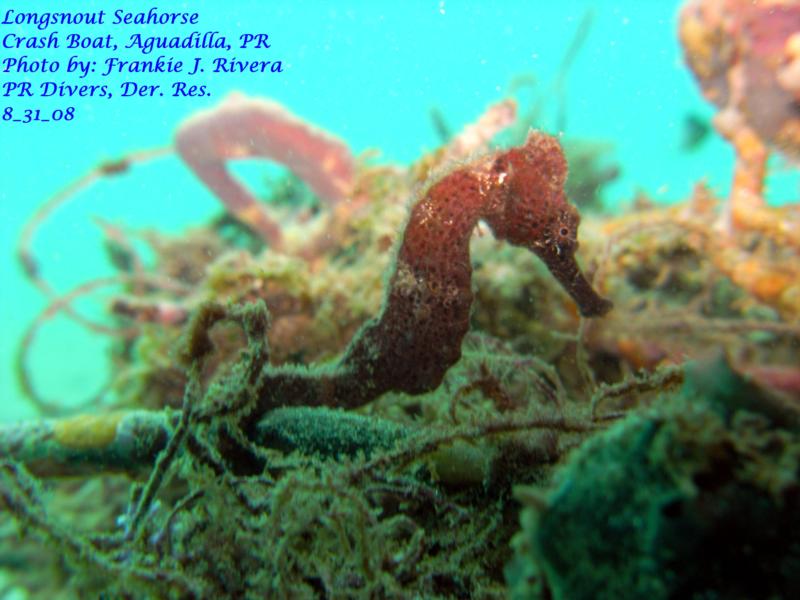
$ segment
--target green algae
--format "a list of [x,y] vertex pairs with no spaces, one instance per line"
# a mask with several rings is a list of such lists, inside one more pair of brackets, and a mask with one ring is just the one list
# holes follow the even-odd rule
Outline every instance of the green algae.
[[532,500],[522,516],[523,531],[515,538],[516,556],[506,572],[516,598],[545,596],[555,598],[790,598],[800,593],[800,511],[798,477],[800,473],[800,439],[763,399],[765,393],[733,373],[724,361],[716,360],[690,366],[683,394],[662,397],[652,408],[632,415],[586,443],[556,475],[554,486],[545,499]]

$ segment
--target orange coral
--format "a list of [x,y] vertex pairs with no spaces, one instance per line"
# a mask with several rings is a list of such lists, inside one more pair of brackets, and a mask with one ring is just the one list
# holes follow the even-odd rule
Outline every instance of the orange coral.
[[681,10],[679,32],[687,62],[701,85],[704,95],[721,109],[715,120],[716,129],[733,144],[737,160],[728,212],[725,216],[724,226],[761,231],[779,240],[800,247],[800,230],[798,214],[792,213],[793,221],[787,223],[785,211],[775,211],[763,205],[763,187],[769,146],[791,156],[800,156],[800,17],[800,0],[690,0]]

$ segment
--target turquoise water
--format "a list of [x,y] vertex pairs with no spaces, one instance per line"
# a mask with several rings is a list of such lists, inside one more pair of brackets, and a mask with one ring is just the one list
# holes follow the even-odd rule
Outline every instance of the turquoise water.
[[[210,76],[211,98],[38,99],[36,107],[46,110],[74,104],[78,117],[72,123],[3,124],[0,138],[0,310],[0,418],[7,420],[32,415],[17,389],[12,360],[24,328],[44,307],[43,297],[26,282],[14,257],[14,246],[24,223],[49,196],[100,162],[136,149],[169,145],[175,126],[194,111],[216,103],[231,90],[271,98],[346,140],[356,152],[379,148],[382,161],[408,163],[438,144],[428,111],[437,106],[454,129],[474,119],[487,105],[504,97],[511,79],[522,73],[533,73],[544,85],[553,78],[566,48],[586,11],[594,10],[593,28],[567,79],[567,135],[611,141],[624,174],[606,193],[610,206],[626,204],[640,188],[664,203],[684,198],[697,180],[705,178],[717,192],[726,192],[732,168],[732,150],[714,135],[693,154],[681,151],[682,123],[687,112],[712,116],[683,63],[676,37],[677,0],[610,2],[454,2],[208,2],[171,3],[200,13],[200,29],[218,30],[232,36],[242,32],[267,32],[273,44],[266,59],[283,60],[285,73],[268,75],[230,74]],[[98,215],[111,222],[175,232],[204,222],[221,207],[174,157],[135,168],[130,174],[98,184],[56,213],[40,231],[35,247],[45,276],[62,292],[111,270],[104,257],[101,233],[90,217]],[[44,396],[65,402],[82,399],[104,381],[106,343],[59,319],[44,329],[33,352],[32,368]],[[37,2],[38,10],[100,10],[108,2]],[[796,183],[783,176],[771,188],[771,198],[778,202]],[[116,2],[112,7],[132,10],[150,7],[139,2]],[[65,60],[74,52],[60,49],[48,56]],[[23,4],[3,1],[2,6],[24,10]],[[107,31],[123,38],[131,31]],[[113,86],[122,78],[105,81]]]

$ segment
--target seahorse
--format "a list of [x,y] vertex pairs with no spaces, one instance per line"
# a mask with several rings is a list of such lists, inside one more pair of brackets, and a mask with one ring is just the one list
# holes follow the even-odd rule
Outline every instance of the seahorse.
[[426,187],[411,211],[397,254],[380,314],[362,326],[338,361],[323,367],[266,367],[257,384],[257,408],[250,414],[255,417],[279,405],[326,405],[354,409],[392,390],[416,395],[437,388],[447,370],[461,357],[461,342],[468,330],[472,299],[469,239],[480,219],[486,222],[496,238],[526,248],[538,256],[574,301],[583,317],[599,317],[609,312],[613,303],[598,295],[581,272],[575,259],[579,215],[575,207],[568,203],[564,190],[568,167],[558,140],[545,134],[532,131],[524,145],[479,158],[455,168]]

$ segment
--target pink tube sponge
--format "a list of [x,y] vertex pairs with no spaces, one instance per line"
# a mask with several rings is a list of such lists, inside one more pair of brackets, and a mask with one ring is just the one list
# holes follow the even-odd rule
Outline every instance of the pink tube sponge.
[[353,157],[345,143],[327,133],[309,125],[276,103],[266,100],[249,98],[241,94],[233,94],[215,108],[197,113],[180,125],[176,134],[175,143],[178,154],[208,188],[213,191],[232,214],[251,228],[273,247],[280,247],[282,240],[280,227],[247,189],[235,180],[227,170],[225,163],[230,160],[246,158],[264,158],[283,164],[308,185],[315,194],[327,203],[337,203],[347,196],[351,188],[355,170]]

